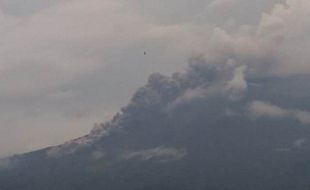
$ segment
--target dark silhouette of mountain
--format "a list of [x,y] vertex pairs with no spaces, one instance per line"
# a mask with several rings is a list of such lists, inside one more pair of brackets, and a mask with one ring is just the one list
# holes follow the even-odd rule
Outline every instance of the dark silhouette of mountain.
[[239,80],[233,80],[236,76],[235,68],[228,71],[224,68],[211,67],[207,66],[196,68],[194,63],[185,74],[175,74],[171,77],[166,77],[159,74],[153,74],[146,85],[137,91],[128,105],[108,123],[97,125],[88,135],[68,142],[62,145],[4,159],[0,173],[0,190],[7,190],[103,190],[209,190],[308,190],[310,186],[310,130],[307,110],[310,110],[310,76],[280,77],[259,77],[245,73]]

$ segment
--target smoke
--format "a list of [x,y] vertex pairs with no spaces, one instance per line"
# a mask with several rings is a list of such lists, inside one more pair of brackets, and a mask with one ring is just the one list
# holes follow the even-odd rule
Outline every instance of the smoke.
[[[229,181],[242,186],[245,179],[250,182],[245,186],[261,184],[269,185],[271,179],[285,173],[281,186],[288,177],[295,176],[296,167],[308,157],[307,152],[298,152],[309,147],[308,138],[304,135],[309,132],[310,116],[309,106],[304,106],[304,101],[309,99],[309,94],[304,89],[294,92],[296,85],[294,78],[306,73],[309,80],[310,67],[307,63],[308,56],[307,23],[301,24],[297,18],[307,16],[310,9],[309,2],[302,0],[289,0],[284,4],[277,4],[269,14],[265,14],[256,26],[241,27],[235,32],[231,33],[222,28],[215,28],[204,53],[195,55],[189,58],[189,65],[184,72],[177,72],[169,76],[155,73],[150,76],[146,84],[136,91],[128,104],[108,123],[96,125],[88,135],[68,142],[64,144],[41,151],[48,162],[52,159],[51,166],[62,167],[66,170],[75,167],[85,173],[85,168],[95,168],[94,180],[90,174],[89,179],[95,182],[99,173],[103,178],[99,182],[103,185],[107,176],[109,180],[121,175],[130,180],[132,176],[139,181],[138,175],[145,174],[153,180],[145,182],[152,184],[154,178],[161,185],[162,179],[171,175],[179,185],[179,179],[189,180],[194,179],[193,184],[200,183],[204,184],[207,178],[213,179],[218,178],[214,183],[214,187],[220,187],[227,176],[236,176]],[[153,170],[144,173],[145,168],[138,164],[148,165],[160,172],[165,172],[160,165],[153,165],[153,161],[162,162],[175,161],[176,163],[172,168],[164,166],[170,172],[162,176],[158,172],[153,179]],[[295,155],[284,156],[278,152],[286,153],[298,153],[302,158],[297,160]],[[11,161],[0,162],[0,167],[11,167]],[[234,1],[214,1],[216,7]],[[26,167],[28,160],[35,163],[37,159],[27,159],[34,155],[25,158]],[[309,19],[302,18],[302,22],[309,22]],[[263,177],[257,183],[257,176]],[[74,164],[67,166],[71,159]],[[277,181],[270,186],[275,187]],[[45,170],[49,176],[50,170]],[[61,180],[65,179],[60,174]]]
[[[310,58],[306,47],[310,46],[307,32],[310,24],[309,15],[310,2],[303,0],[289,0],[284,4],[276,4],[270,13],[264,13],[257,26],[249,26],[246,31],[242,25],[237,32],[230,33],[221,28],[215,28],[210,39],[210,46],[204,54],[192,57],[189,61],[189,67],[185,73],[176,73],[171,77],[167,77],[159,74],[155,74],[150,77],[147,85],[138,90],[132,99],[131,103],[123,109],[124,114],[142,111],[149,108],[171,113],[179,107],[197,100],[209,99],[213,97],[224,97],[231,102],[240,102],[246,99],[246,95],[249,85],[249,80],[276,77],[284,77],[309,73],[310,69],[308,62]],[[249,110],[259,116],[280,117],[288,117],[293,118],[304,124],[309,124],[309,119],[308,112],[295,109],[290,109],[286,110],[268,103],[260,102],[253,102],[250,107]]]
[[[217,109],[221,111],[216,113],[228,116],[248,117],[250,111],[250,116],[258,119],[266,117],[274,119],[283,119],[287,118],[296,120],[302,124],[310,124],[310,115],[308,111],[295,108],[284,109],[281,105],[277,106],[273,102],[257,101],[248,95],[252,93],[254,81],[265,80],[272,78],[285,78],[293,75],[308,74],[310,67],[306,62],[308,54],[304,51],[287,51],[298,47],[299,43],[304,47],[308,42],[306,33],[309,20],[303,17],[308,15],[307,8],[310,2],[301,0],[290,0],[283,4],[277,4],[269,14],[265,13],[257,26],[249,26],[246,31],[243,26],[236,32],[230,33],[221,28],[215,28],[210,39],[210,44],[205,53],[192,56],[189,60],[189,65],[184,73],[175,73],[170,77],[157,73],[150,75],[146,85],[140,88],[133,96],[129,104],[123,108],[119,114],[115,116],[113,120],[105,125],[98,126],[81,142],[73,141],[66,145],[50,150],[47,155],[52,158],[61,155],[74,153],[81,147],[93,143],[117,128],[122,128],[130,120],[146,121],[154,118],[156,114],[162,114],[166,116],[172,116],[181,108],[194,102],[215,102]],[[298,17],[302,17],[304,24],[299,21]],[[292,25],[297,22],[296,28]],[[258,85],[266,85],[265,82]],[[135,155],[145,155],[140,153]]]
[[186,156],[187,152],[186,150],[182,149],[171,148],[163,147],[156,147],[156,148],[138,151],[128,153],[124,155],[124,159],[131,160],[136,160],[147,161],[153,159],[157,159],[161,161],[170,161],[177,160],[181,159]]
[[281,108],[277,106],[267,103],[259,101],[253,101],[249,107],[250,112],[254,115],[258,117],[265,116],[273,118],[277,118],[286,117],[289,113],[289,111]]
[[310,112],[293,109],[285,109],[275,105],[268,103],[260,101],[255,101],[250,104],[249,109],[250,113],[255,117],[260,117],[279,118],[290,118],[294,119],[303,124],[308,125],[310,124]]
[[[66,139],[77,137],[90,129],[92,123],[102,119],[101,115],[107,115],[107,119],[124,103],[128,100],[134,89],[141,85],[147,76],[154,71],[170,73],[175,70],[180,71],[186,63],[187,58],[200,53],[204,56],[193,56],[189,61],[191,65],[187,72],[174,77],[162,77],[167,88],[172,88],[168,95],[153,94],[149,101],[167,102],[166,110],[173,109],[184,103],[220,94],[228,94],[229,98],[235,101],[242,99],[248,88],[248,78],[255,75],[277,75],[308,72],[307,33],[308,17],[306,1],[289,1],[284,5],[278,4],[272,11],[268,10],[277,0],[259,2],[240,0],[195,0],[190,6],[186,0],[158,1],[119,0],[111,1],[90,0],[86,1],[80,0],[76,1],[56,0],[52,2],[32,0],[23,2],[15,0],[1,0],[2,10],[0,14],[2,42],[0,52],[2,59],[0,66],[1,74],[1,99],[5,102],[0,111],[3,126],[2,134],[6,134],[2,139],[1,154],[12,154],[61,143]],[[246,22],[246,27],[239,19],[239,11],[245,20],[250,17],[259,18],[263,10],[268,12],[260,21],[252,22],[252,18]],[[85,118],[66,118],[77,113],[85,113]],[[22,137],[16,137],[15,131],[24,131]],[[217,24],[228,19],[230,24]],[[148,52],[147,56],[140,56],[144,51]],[[46,125],[46,116],[51,118]],[[68,134],[62,131],[77,131]],[[190,79],[190,75],[198,80]],[[27,139],[33,139],[30,144]],[[140,75],[135,74],[141,70]],[[208,75],[203,77],[198,75]]]
[[[92,1],[63,2],[41,12],[24,18],[1,15],[1,19],[5,21],[3,32],[3,45],[0,51],[3,56],[1,67],[3,81],[0,85],[4,91],[0,96],[11,103],[1,111],[9,115],[12,104],[22,113],[14,116],[6,125],[13,121],[15,126],[22,125],[36,126],[34,131],[44,125],[45,118],[25,123],[26,119],[20,116],[42,118],[47,106],[51,110],[47,115],[53,115],[63,109],[67,115],[78,109],[90,115],[103,110],[108,110],[102,102],[112,102],[115,96],[134,88],[123,81],[136,75],[137,70],[147,73],[151,70],[166,70],[169,66],[169,73],[174,67],[178,70],[189,56],[189,66],[184,73],[176,73],[169,77],[157,73],[152,75],[145,86],[137,91],[128,106],[124,107],[121,112],[121,118],[126,118],[139,113],[143,117],[145,109],[153,109],[170,115],[181,107],[197,101],[207,101],[216,97],[225,98],[230,104],[238,104],[242,107],[247,98],[253,79],[273,77],[284,77],[310,73],[309,56],[310,42],[308,32],[310,28],[309,13],[310,6],[308,0],[289,0],[283,3],[277,1],[259,2],[268,6],[257,8],[256,12],[257,22],[238,23],[237,18],[232,14],[228,27],[206,19],[203,23],[197,18],[204,14],[204,5],[215,14],[232,8],[244,13],[244,6],[250,5],[244,0],[229,0],[199,1],[199,8],[195,3],[195,9],[186,11],[188,2],[181,1],[182,10],[177,13],[184,12],[185,17],[194,21],[180,20],[174,14],[173,24],[162,24],[162,20],[168,18],[156,18],[152,15],[137,10],[138,1]],[[166,4],[161,1],[160,5],[148,2],[142,2],[149,9],[156,5],[158,10],[167,5],[175,6],[179,1],[170,1]],[[123,68],[118,70],[132,72],[131,76],[110,74],[110,67]],[[98,76],[113,76],[119,83],[102,86],[107,79]],[[300,112],[294,116],[307,123],[307,114]],[[63,125],[85,125],[85,120],[68,123]],[[142,52],[148,49],[148,55],[138,59],[137,52]],[[22,110],[16,102],[30,102]],[[83,99],[79,98],[77,92],[83,88]],[[241,112],[228,107],[223,109],[235,113]],[[141,70],[141,65],[148,66],[148,72]],[[107,93],[111,94],[111,99],[101,98]],[[64,107],[65,101],[71,106],[69,111]],[[37,137],[42,135],[34,133],[26,138]],[[60,126],[59,121],[47,126]],[[252,9],[259,5],[251,1]],[[160,65],[155,68],[145,62]],[[15,130],[21,130],[15,127],[11,136],[15,137]],[[125,88],[115,88],[121,83]],[[254,16],[247,13],[243,18]],[[113,89],[126,89],[123,91],[113,91]],[[39,145],[50,144],[50,140]],[[49,123],[57,120],[52,117]],[[83,110],[89,106],[91,111]],[[93,83],[88,81],[100,79]],[[30,149],[36,146],[29,144]],[[273,4],[271,10],[266,9]],[[77,134],[84,133],[88,128]],[[123,64],[115,66],[116,62]],[[134,66],[136,62],[143,63]],[[22,118],[19,122],[16,118]],[[63,130],[57,130],[64,134]],[[17,57],[15,51],[19,52]]]

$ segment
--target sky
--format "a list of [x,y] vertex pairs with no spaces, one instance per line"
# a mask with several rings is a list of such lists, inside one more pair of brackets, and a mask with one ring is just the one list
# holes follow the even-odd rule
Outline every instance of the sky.
[[[254,69],[255,73],[282,76],[305,74],[310,72],[309,60],[310,34],[310,2],[306,0],[196,0],[189,1],[183,0],[28,0],[0,0],[0,125],[0,157],[12,155],[62,143],[68,140],[87,134],[93,127],[94,123],[109,121],[122,107],[126,105],[137,88],[145,84],[149,75],[155,72],[170,75],[174,72],[183,71],[191,58],[203,55],[207,61],[220,64],[225,63],[237,66],[228,87],[237,92],[247,87],[243,75],[244,71]],[[280,109],[264,103],[256,102],[252,108],[260,111]],[[297,118],[301,113],[291,110],[287,110],[275,115],[294,113]]]

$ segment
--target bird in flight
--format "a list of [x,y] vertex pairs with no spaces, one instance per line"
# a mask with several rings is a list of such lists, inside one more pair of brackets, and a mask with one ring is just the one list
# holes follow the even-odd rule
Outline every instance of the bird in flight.
[[146,52],[144,50],[144,55],[146,55]]

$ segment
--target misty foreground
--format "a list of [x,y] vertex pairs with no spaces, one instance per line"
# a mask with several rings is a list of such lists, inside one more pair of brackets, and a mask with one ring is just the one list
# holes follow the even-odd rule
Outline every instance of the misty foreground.
[[196,59],[185,74],[174,74],[171,78],[156,74],[150,77],[147,85],[138,90],[128,105],[110,122],[96,126],[88,135],[61,145],[1,160],[0,190],[103,190],[207,190],[308,190],[310,186],[310,111],[310,88],[310,76],[277,77],[249,74],[246,66],[225,64],[216,66],[205,64],[203,60]]

